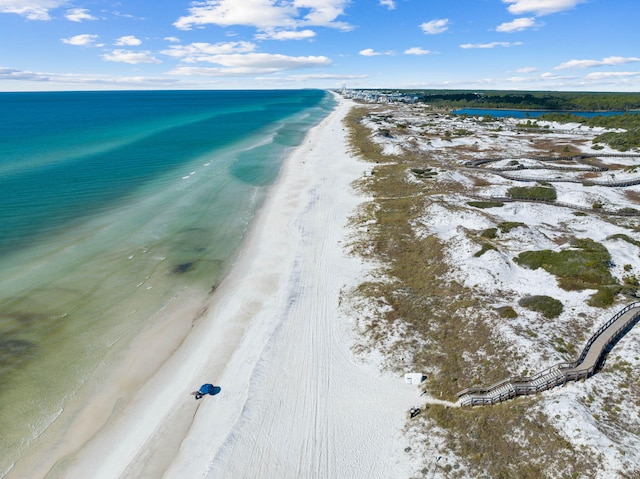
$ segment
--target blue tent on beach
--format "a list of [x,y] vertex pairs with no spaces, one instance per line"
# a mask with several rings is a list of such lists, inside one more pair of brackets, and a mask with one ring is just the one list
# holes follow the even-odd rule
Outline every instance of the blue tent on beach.
[[204,384],[200,387],[199,392],[203,395],[209,394],[214,395],[215,393],[215,386],[212,384]]
[[204,384],[200,387],[198,391],[191,392],[193,396],[194,395],[196,399],[200,399],[201,398],[205,395],[213,395],[217,394],[220,390],[220,388],[215,386],[212,384],[206,383],[208,384]]

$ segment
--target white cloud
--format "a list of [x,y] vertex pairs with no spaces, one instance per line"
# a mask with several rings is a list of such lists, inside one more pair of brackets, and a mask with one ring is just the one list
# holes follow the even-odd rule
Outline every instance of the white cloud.
[[468,43],[466,44],[461,44],[459,48],[468,49],[491,49],[497,47],[503,47],[507,48],[509,47],[522,45],[522,42],[490,42],[492,43],[479,44],[481,43],[475,44]]
[[143,42],[134,36],[128,35],[130,36],[123,36],[117,39],[115,43],[115,45],[120,46],[137,46],[139,45]]
[[307,30],[296,31],[292,30],[270,31],[256,35],[255,38],[261,40],[300,40],[307,39],[315,37],[316,33],[314,31],[306,29]]
[[578,4],[587,0],[502,0],[504,3],[511,4],[508,8],[509,12],[515,15],[518,15],[530,13],[539,16],[560,12],[573,8]]
[[395,9],[396,7],[394,0],[380,0],[380,5],[385,6],[391,10]]
[[173,45],[168,48],[160,53],[176,58],[180,58],[183,62],[192,63],[202,61],[208,61],[209,58],[214,56],[253,52],[256,47],[254,43],[241,41],[242,42],[226,42],[213,44],[205,43],[194,43],[187,45]]
[[12,80],[35,81],[48,81],[50,75],[41,73],[27,71],[8,68],[4,67],[0,67],[0,80]]
[[516,70],[516,72],[521,73],[531,73],[537,71],[537,68],[533,67],[524,67]]
[[49,11],[56,8],[63,6],[68,3],[68,0],[0,0],[0,13],[14,13],[25,17],[30,20],[50,20]]
[[554,67],[554,69],[558,70],[574,68],[583,68],[618,65],[640,61],[640,57],[628,57],[612,56],[599,60],[571,60]]
[[536,22],[534,17],[524,17],[522,18],[517,18],[510,22],[503,23],[496,28],[496,31],[501,32],[516,32],[525,30],[531,28],[541,26]]
[[411,55],[427,55],[433,53],[429,50],[426,50],[420,47],[413,47],[404,51],[404,54]]
[[106,54],[102,55],[102,58],[107,61],[118,62],[133,64],[139,64],[162,63],[150,54],[150,52],[134,52],[127,50],[118,49]]
[[448,28],[449,19],[438,19],[427,22],[423,23],[420,26],[424,33],[429,34],[437,34],[445,32]]
[[368,56],[366,57],[385,55],[390,56],[395,54],[396,53],[392,51],[380,52],[374,51],[374,50],[370,48],[359,51],[361,52],[358,53],[363,56]]
[[93,44],[98,37],[98,35],[92,34],[81,34],[66,38],[60,39],[63,43],[72,45],[77,46],[87,46]]
[[354,75],[332,74],[299,74],[297,75],[263,77],[257,77],[254,79],[261,81],[281,81],[294,82],[316,80],[338,80],[342,81],[347,80],[356,80],[370,77],[367,75]]
[[85,20],[97,20],[97,18],[91,15],[87,9],[76,8],[68,10],[65,16],[68,20],[75,22],[81,22]]
[[168,36],[170,37],[165,37],[164,40],[165,40],[172,43],[179,43],[180,41],[180,39],[174,36]]
[[106,75],[84,74],[68,74],[37,72],[4,68],[0,67],[0,80],[7,80],[20,81],[48,83],[57,85],[92,86],[98,85],[111,87],[116,86],[136,86],[140,87],[176,85],[177,80],[169,78],[160,78],[136,76],[134,77],[118,77]]
[[365,49],[360,51],[359,54],[363,56],[375,56],[382,55],[382,53],[377,52],[370,48],[369,49]]
[[509,77],[504,80],[511,83],[519,83],[524,82],[532,84],[536,83],[549,82],[568,81],[577,79],[576,77],[570,76],[563,76],[548,72],[546,72],[535,76],[523,77]]
[[640,72],[594,72],[588,74],[585,78],[592,80],[614,79],[627,78],[640,77]]
[[218,55],[208,57],[205,61],[221,65],[222,68],[188,67],[179,67],[169,72],[169,74],[180,75],[219,76],[241,76],[261,74],[270,74],[285,71],[314,67],[326,66],[331,64],[331,60],[323,56],[313,56],[295,57],[278,54],[256,53],[242,54]]
[[349,30],[352,26],[335,20],[342,15],[349,0],[245,0],[241,2],[236,0],[206,0],[192,2],[187,16],[180,17],[174,24],[176,28],[187,30],[197,27],[208,25],[229,26],[236,25],[251,26],[261,30],[277,29],[294,30],[299,27],[306,26],[321,26]]

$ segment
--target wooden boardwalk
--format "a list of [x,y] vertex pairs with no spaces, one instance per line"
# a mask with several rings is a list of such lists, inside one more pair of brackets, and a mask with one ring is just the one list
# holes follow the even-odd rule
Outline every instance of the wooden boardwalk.
[[606,322],[588,341],[578,359],[570,363],[559,363],[531,377],[511,377],[485,388],[480,387],[468,388],[458,393],[460,406],[470,406],[494,404],[523,395],[534,394],[564,384],[568,381],[575,381],[589,377],[598,372],[604,364],[607,355],[615,345],[640,319],[640,302],[634,302],[623,309]]
[[[466,167],[491,173],[513,181],[528,182],[563,182],[583,184],[585,186],[626,187],[640,184],[640,178],[629,178],[622,180],[603,180],[567,178],[539,177],[527,177],[511,174],[510,172],[547,169],[562,172],[597,172],[602,173],[610,170],[607,166],[599,165],[593,165],[585,161],[589,159],[612,158],[627,158],[640,159],[640,154],[635,153],[601,154],[590,155],[583,155],[548,157],[528,157],[484,158],[465,162]],[[492,163],[506,160],[516,161],[521,160],[533,160],[541,163],[564,162],[573,162],[582,166],[556,165],[526,165],[518,164],[499,167],[486,167]]]

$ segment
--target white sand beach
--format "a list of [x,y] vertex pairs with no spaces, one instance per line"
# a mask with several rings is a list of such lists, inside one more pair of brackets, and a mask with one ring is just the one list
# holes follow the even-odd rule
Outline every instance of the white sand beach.
[[[352,354],[354,320],[340,309],[340,291],[356,285],[368,269],[358,258],[349,257],[343,248],[349,215],[361,200],[350,184],[363,175],[368,166],[348,153],[342,120],[352,103],[342,99],[336,110],[310,131],[303,144],[291,153],[277,182],[254,223],[231,273],[204,305],[196,299],[164,313],[144,335],[136,340],[111,381],[128,395],[109,394],[109,387],[85,405],[59,441],[44,448],[27,464],[18,464],[8,477],[123,478],[312,478],[369,478],[408,477],[412,471],[402,433],[408,409],[419,402],[417,387],[406,384],[403,377],[381,374],[376,367],[360,363]],[[196,401],[189,393],[205,382],[221,387],[219,394]]]

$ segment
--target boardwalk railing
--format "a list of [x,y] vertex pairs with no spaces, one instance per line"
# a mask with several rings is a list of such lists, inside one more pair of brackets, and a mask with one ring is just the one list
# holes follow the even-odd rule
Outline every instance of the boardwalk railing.
[[640,211],[631,209],[632,208],[615,211],[600,208],[586,207],[554,200],[548,200],[533,198],[521,198],[506,196],[492,196],[472,195],[470,194],[466,196],[479,201],[504,202],[519,202],[540,203],[567,208],[594,214],[614,216],[633,217],[640,216]]
[[466,389],[458,393],[461,406],[469,406],[493,404],[524,395],[534,394],[564,384],[569,381],[576,381],[590,377],[598,371],[603,365],[607,355],[615,345],[640,319],[640,302],[634,302],[621,310],[598,329],[587,342],[579,358],[575,361],[568,363],[560,363],[546,369],[531,377],[511,377],[487,387],[475,387]]
[[592,165],[584,161],[589,158],[602,158],[606,157],[619,158],[640,158],[640,154],[620,154],[605,154],[547,157],[521,157],[517,159],[526,159],[545,163],[549,162],[568,161],[578,162],[582,167],[562,165],[525,165],[519,164],[500,167],[480,168],[487,164],[507,160],[518,161],[514,158],[484,158],[465,162],[466,167],[485,171],[513,181],[530,182],[565,182],[582,184],[586,186],[621,187],[626,187],[640,184],[640,178],[631,178],[620,180],[613,180],[601,181],[590,179],[539,177],[527,177],[514,175],[507,172],[546,169],[565,172],[607,172],[609,167]]

